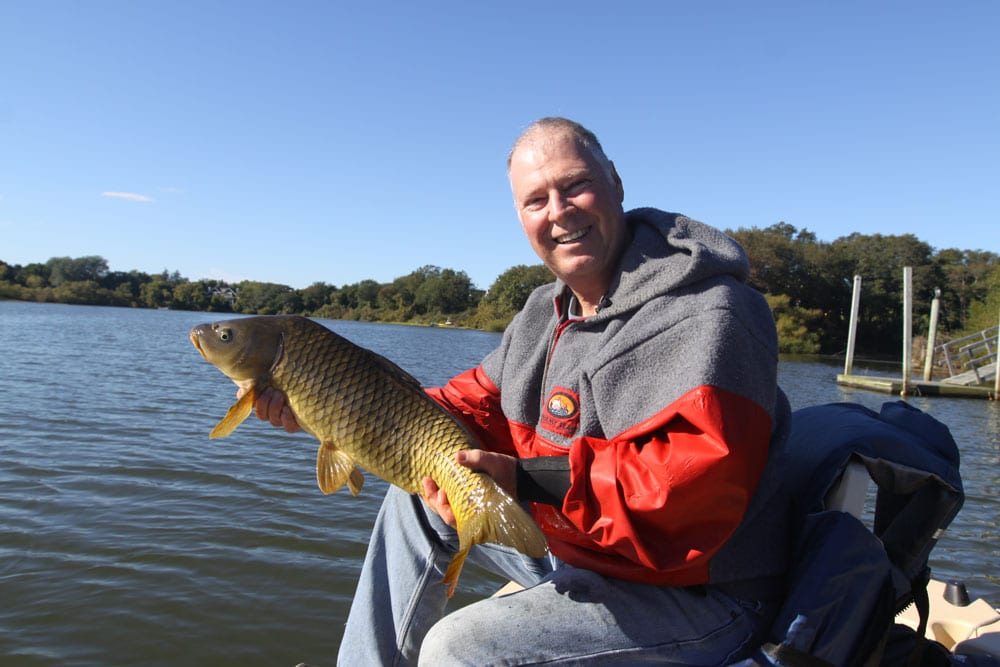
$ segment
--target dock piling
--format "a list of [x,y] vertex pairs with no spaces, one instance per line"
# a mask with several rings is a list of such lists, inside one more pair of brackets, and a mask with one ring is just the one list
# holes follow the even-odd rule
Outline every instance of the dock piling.
[[903,346],[902,373],[902,386],[900,396],[908,396],[912,363],[912,267],[906,266],[903,270]]
[[938,325],[941,289],[935,288],[934,295],[931,306],[930,319],[923,374],[923,381],[930,381],[932,378],[933,362],[936,343],[936,331]]
[[851,309],[846,353],[844,375],[851,375],[855,348],[861,287],[862,285],[862,279],[860,275],[855,275],[853,281],[852,305]]

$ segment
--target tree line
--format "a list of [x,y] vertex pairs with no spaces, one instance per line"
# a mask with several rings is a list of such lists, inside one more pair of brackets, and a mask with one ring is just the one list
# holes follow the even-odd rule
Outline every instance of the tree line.
[[[897,355],[902,345],[903,266],[913,267],[913,332],[926,332],[934,291],[940,290],[939,341],[995,326],[1000,308],[1000,256],[990,251],[952,249],[936,250],[913,235],[850,234],[830,242],[819,241],[814,234],[781,221],[766,228],[725,230],[745,247],[751,263],[750,284],[765,295],[775,316],[782,353],[839,354],[845,350],[855,274],[863,278],[856,349],[861,353]],[[106,260],[100,256],[60,257],[22,266],[0,261],[0,299],[256,314],[302,314],[319,318],[408,323],[428,325],[443,323],[500,332],[523,306],[531,290],[554,279],[544,265],[518,265],[503,272],[486,291],[476,288],[464,271],[427,265],[385,284],[369,279],[339,287],[319,281],[301,290],[275,283],[252,281],[189,280],[175,271],[157,274],[111,271]]]
[[928,332],[931,304],[939,289],[938,343],[997,325],[1000,308],[1000,255],[982,250],[943,249],[937,251],[914,235],[851,234],[829,242],[818,241],[814,233],[780,222],[764,229],[739,229],[727,232],[743,245],[751,261],[750,284],[766,295],[775,315],[783,352],[842,354],[845,350],[850,318],[854,275],[862,277],[856,348],[862,354],[886,354],[898,359],[903,337],[903,268],[912,266],[913,310],[913,331],[916,336]]
[[45,262],[22,265],[10,264],[0,260],[0,299],[92,305],[171,309],[246,314],[301,314],[317,318],[406,323],[429,325],[442,323],[501,332],[523,305],[533,289],[554,279],[544,265],[512,267],[499,276],[487,292],[476,288],[466,272],[429,265],[421,267],[388,283],[381,283],[370,279],[338,287],[324,282],[316,282],[301,290],[282,284],[248,280],[231,283],[220,280],[190,280],[175,271],[149,274],[134,270],[127,272],[109,270],[108,262],[101,256],[55,257]]

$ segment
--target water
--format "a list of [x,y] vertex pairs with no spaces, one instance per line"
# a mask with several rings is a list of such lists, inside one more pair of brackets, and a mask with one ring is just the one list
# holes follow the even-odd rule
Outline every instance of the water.
[[[304,434],[289,435],[251,418],[227,439],[210,441],[207,434],[235,399],[235,386],[201,358],[186,337],[191,326],[217,317],[201,313],[0,302],[0,665],[293,665],[302,660],[332,665],[372,522],[386,485],[370,475],[358,499],[345,492],[323,497],[314,480],[316,440]],[[914,398],[910,402],[949,424],[962,450],[967,504],[933,554],[935,576],[964,578],[973,594],[1000,604],[998,529],[1000,405],[972,399]],[[437,385],[475,364],[500,341],[498,335],[479,332],[326,321],[333,330],[396,361],[426,385]],[[848,399],[875,409],[891,397],[836,386],[837,367],[811,361],[782,360],[781,381],[795,407]],[[499,581],[468,567],[454,602],[461,605],[493,591]]]

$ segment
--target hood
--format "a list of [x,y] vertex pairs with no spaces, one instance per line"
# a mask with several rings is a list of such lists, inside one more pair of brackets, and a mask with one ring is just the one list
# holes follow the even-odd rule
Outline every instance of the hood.
[[679,214],[666,212],[651,208],[639,208],[626,212],[626,220],[631,236],[620,263],[618,271],[609,288],[603,310],[617,313],[637,307],[658,296],[710,278],[728,275],[744,283],[749,275],[749,262],[743,249],[737,242],[717,229]]

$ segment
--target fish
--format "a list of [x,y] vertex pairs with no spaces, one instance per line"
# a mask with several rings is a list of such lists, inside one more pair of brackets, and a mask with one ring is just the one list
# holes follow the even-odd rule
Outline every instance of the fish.
[[422,492],[422,478],[429,476],[446,492],[455,515],[459,546],[443,577],[448,598],[453,595],[465,559],[474,544],[489,542],[509,546],[534,559],[548,552],[545,536],[526,510],[486,473],[472,471],[456,462],[456,451],[481,447],[469,429],[425,393],[417,380],[389,359],[352,342],[307,317],[292,314],[248,317],[198,325],[190,329],[190,339],[201,355],[245,391],[210,432],[209,438],[227,437],[250,415],[259,395],[269,386],[281,392],[301,428],[319,440],[316,468],[317,484],[324,494],[333,493],[346,485],[355,497],[360,491],[365,478],[359,467],[412,494]]

